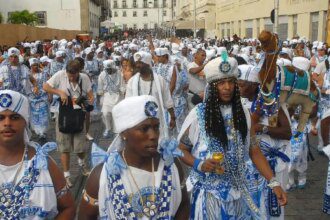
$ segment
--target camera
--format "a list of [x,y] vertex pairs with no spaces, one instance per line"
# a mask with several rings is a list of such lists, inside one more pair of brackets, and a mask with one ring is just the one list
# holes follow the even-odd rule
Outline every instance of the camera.
[[83,96],[81,96],[77,98],[75,102],[78,105],[82,107],[83,104],[83,106],[87,112],[89,112],[93,111],[94,107],[93,105],[90,105],[88,100],[87,97]]

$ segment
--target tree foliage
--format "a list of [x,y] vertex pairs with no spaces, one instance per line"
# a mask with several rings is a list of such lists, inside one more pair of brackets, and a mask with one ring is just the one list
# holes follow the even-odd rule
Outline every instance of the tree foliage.
[[37,24],[38,20],[38,18],[36,14],[35,13],[31,13],[27,10],[22,10],[24,11],[18,11],[12,12],[8,18],[8,22],[14,24],[20,24],[33,25]]

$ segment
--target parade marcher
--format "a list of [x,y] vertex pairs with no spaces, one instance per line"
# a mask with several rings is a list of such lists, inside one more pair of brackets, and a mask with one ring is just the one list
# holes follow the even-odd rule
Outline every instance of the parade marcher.
[[311,71],[314,72],[315,68],[318,64],[322,62],[326,59],[327,59],[326,50],[327,48],[322,44],[324,43],[320,42],[316,49],[317,49],[316,54],[313,55],[310,61],[311,61]]
[[177,148],[177,143],[175,140],[162,142],[158,148],[158,141],[160,134],[159,125],[159,111],[156,97],[143,95],[138,97],[130,97],[125,99],[116,105],[113,109],[113,117],[116,133],[119,134],[112,143],[108,151],[105,162],[95,167],[89,177],[82,197],[79,215],[79,219],[83,220],[100,218],[101,219],[139,219],[143,220],[152,219],[173,219],[184,220],[188,219],[189,207],[189,202],[185,186],[181,187],[183,176],[182,168],[175,157],[183,154]]
[[[89,103],[93,103],[93,96],[91,87],[91,83],[89,78],[85,73],[80,73],[81,66],[78,60],[69,61],[66,70],[59,71],[46,82],[43,87],[46,92],[51,94],[55,94],[59,96],[63,105],[68,105],[68,98],[69,95],[73,103],[74,108],[76,109],[83,108],[75,103],[75,102],[79,97],[83,97],[88,100]],[[59,147],[59,151],[61,152],[61,160],[66,180],[69,187],[73,186],[73,185],[70,179],[70,151],[76,153],[78,157],[78,164],[80,167],[83,175],[88,175],[89,173],[88,165],[86,164],[85,160],[87,149],[85,135],[86,137],[86,130],[83,129],[80,133],[71,134],[63,133],[59,131],[58,122],[58,115],[57,113],[56,130],[56,140]]]
[[47,93],[43,89],[43,84],[49,79],[49,75],[45,72],[41,71],[39,67],[39,60],[36,58],[32,58],[29,60],[31,69],[30,73],[31,77],[33,77],[37,83],[38,89],[38,93],[32,93],[28,96],[30,104],[30,113],[31,119],[30,124],[32,129],[38,136],[41,140],[39,141],[44,141],[46,138],[46,134],[48,129],[49,123],[49,97]]
[[27,219],[31,220],[52,219],[73,219],[75,214],[74,200],[69,190],[65,184],[65,178],[53,160],[48,156],[48,152],[56,148],[56,143],[48,143],[41,147],[39,144],[29,141],[28,133],[29,115],[29,106],[28,99],[20,93],[9,90],[2,90],[0,93],[0,187],[0,219],[4,220],[11,219]]
[[[125,97],[137,96],[144,95],[150,95],[154,96],[157,100],[159,104],[160,118],[160,132],[161,136],[160,140],[164,137],[168,137],[169,133],[168,128],[173,129],[175,125],[175,116],[173,108],[174,107],[170,92],[168,88],[164,79],[160,76],[152,72],[152,57],[150,53],[144,52],[138,52],[134,54],[135,65],[137,69],[137,73],[129,80],[126,89],[126,93]],[[167,110],[170,115],[170,120],[167,121]]]
[[[123,59],[120,61],[118,62],[121,62],[121,68],[120,68],[122,76],[123,76],[125,83],[126,84],[127,84],[129,80],[133,75],[133,67],[130,60],[128,59]],[[114,57],[114,59],[116,63],[116,59]]]
[[71,41],[69,42],[68,42],[65,50],[68,61],[73,60],[75,57],[75,52],[73,47],[73,43]]
[[180,132],[181,128],[182,125],[185,119],[189,112],[188,107],[188,93],[189,89],[188,74],[187,70],[184,67],[184,60],[180,59],[176,56],[172,56],[171,59],[174,65],[174,69],[170,85],[170,89],[174,105],[174,109],[176,124],[176,131],[178,131],[173,133],[175,134]]
[[189,87],[188,102],[190,111],[194,106],[202,101],[204,96],[204,89],[206,85],[205,76],[204,71],[203,70],[206,64],[204,62],[206,58],[206,54],[205,50],[201,49],[198,49],[194,56],[194,62],[192,62],[188,65],[187,69],[188,71]]
[[[253,100],[255,96],[259,89],[259,80],[258,73],[254,70],[255,66],[244,64],[238,66],[239,72],[240,70],[240,75],[238,80],[238,84],[242,103],[243,107],[248,110],[251,115],[251,108]],[[266,213],[265,208],[266,210],[265,197],[266,199],[265,193],[265,189],[267,185],[265,178],[259,173],[256,167],[250,158],[246,162],[248,185],[248,189],[255,203],[262,212]]]
[[103,70],[103,61],[106,60],[104,54],[104,52],[100,49],[102,48],[98,48],[96,51],[96,58],[98,63],[99,71],[100,72],[104,71]]
[[192,167],[190,174],[187,180],[187,190],[192,192],[190,219],[265,219],[265,213],[259,210],[249,192],[246,176],[246,167],[245,162],[249,155],[261,174],[269,181],[268,185],[275,193],[280,204],[285,206],[286,202],[286,196],[269,166],[259,147],[259,144],[255,136],[251,137],[249,133],[250,123],[250,115],[242,106],[236,79],[239,73],[236,60],[223,54],[221,58],[217,58],[209,62],[204,69],[206,78],[208,85],[206,92],[205,102],[198,105],[190,112],[185,121],[178,137],[181,143],[180,148],[184,153],[183,162]]
[[46,56],[42,56],[40,59],[40,67],[41,71],[47,74],[48,75],[50,75],[50,63],[53,61]]
[[64,63],[65,57],[65,52],[63,51],[58,51],[55,53],[55,57],[53,61],[51,62],[50,67],[50,75],[52,76],[57,72],[61,70],[64,70],[65,68],[65,61]]
[[318,64],[315,69],[313,75],[317,75],[319,79],[317,83],[319,87],[321,92],[321,96],[320,100],[318,104],[318,115],[319,121],[317,125],[318,128],[319,138],[318,150],[321,151],[323,147],[330,146],[330,69],[329,64],[330,58],[327,58],[326,60]]
[[[305,188],[306,183],[307,179],[306,173],[308,165],[307,160],[308,148],[307,137],[309,129],[307,127],[303,133],[302,133],[297,137],[292,136],[291,141],[291,154],[289,166],[288,170],[289,172],[289,176],[288,183],[286,189],[288,190],[292,190],[296,188],[301,189]],[[293,134],[295,135],[298,124],[298,119],[300,111],[299,107],[296,111],[289,109],[289,111],[291,110],[291,123]],[[294,171],[298,172],[298,184],[295,183],[294,172]]]
[[103,118],[103,121],[105,125],[105,130],[103,134],[103,138],[109,138],[111,134],[112,128],[112,114],[111,116],[112,109],[116,104],[124,98],[125,90],[125,86],[123,77],[116,67],[114,60],[105,60],[103,63],[104,69],[99,76],[98,81],[98,96],[103,96],[102,108],[101,110]]
[[[85,63],[83,71],[89,76],[92,84],[92,89],[95,102],[93,103],[94,107],[94,109],[93,113],[95,113],[95,114],[99,112],[99,109],[96,102],[97,95],[98,81],[98,77],[100,73],[99,64],[97,60],[94,56],[94,52],[92,48],[90,47],[86,48],[84,51],[85,55],[86,53]],[[87,128],[86,138],[91,141],[94,139],[89,133],[89,124]],[[86,120],[90,121],[90,117],[87,117]]]
[[[0,71],[0,88],[3,89],[7,89],[19,92],[25,95],[29,95],[35,88],[36,84],[30,76],[28,67],[24,65],[19,63],[19,59],[20,53],[18,49],[13,47],[8,50],[8,56],[9,62],[5,65],[1,66]],[[32,85],[33,83],[33,87],[32,89]]]

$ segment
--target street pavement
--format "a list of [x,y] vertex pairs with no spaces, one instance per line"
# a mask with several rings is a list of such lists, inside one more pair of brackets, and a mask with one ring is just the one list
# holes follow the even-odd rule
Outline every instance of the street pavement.
[[[316,160],[308,162],[307,181],[305,189],[298,189],[288,192],[288,204],[285,209],[285,219],[290,220],[329,220],[330,216],[325,214],[322,212],[323,200],[323,194],[325,185],[327,169],[329,160],[324,156],[318,154],[316,149],[317,147],[317,139],[311,135],[310,139],[311,151]],[[76,155],[72,154],[71,161],[71,173],[74,186],[71,190],[78,206],[81,196],[81,192],[87,179],[81,175],[77,163],[77,159]],[[102,138],[104,126],[101,120],[91,122],[90,134],[95,138],[95,142],[104,149],[108,147],[112,140]],[[52,122],[48,133],[48,141],[55,141],[55,129],[54,122]],[[53,151],[51,154],[60,167],[59,151]],[[92,142],[88,142],[89,146],[91,146]]]

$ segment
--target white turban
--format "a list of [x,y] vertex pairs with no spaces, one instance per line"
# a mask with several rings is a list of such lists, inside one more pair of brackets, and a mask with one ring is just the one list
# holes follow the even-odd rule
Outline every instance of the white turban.
[[151,66],[152,66],[152,58],[151,54],[147,52],[140,51],[136,53],[135,53],[133,57],[135,62],[140,61]]
[[143,121],[149,118],[159,118],[158,105],[156,98],[152,96],[146,95],[141,96],[129,97],[123,100],[116,105],[114,107],[112,111],[112,117],[113,117],[115,133],[120,133],[124,131],[137,125]]
[[8,56],[14,56],[12,55],[16,56],[19,56],[20,55],[20,51],[16,48],[15,47],[11,47],[8,51]]
[[226,52],[223,52],[222,56],[214,59],[207,63],[205,67],[204,68],[205,77],[207,82],[209,83],[226,78],[233,77],[237,78],[239,74],[238,68],[238,64],[235,58],[229,57],[228,56]]
[[240,72],[240,74],[239,79],[244,80],[251,82],[254,82],[259,83],[258,73],[255,71],[251,71],[255,68],[254,67],[253,65],[242,64],[244,65],[239,65],[238,68]]
[[304,71],[308,71],[310,67],[310,62],[307,58],[303,57],[294,57],[292,61],[292,65],[297,68]]
[[29,115],[29,103],[27,98],[23,95],[15,91],[9,90],[0,90],[0,112],[2,112],[6,110],[9,110],[14,112],[22,116],[26,122],[26,128],[24,136],[25,142],[28,143],[29,141],[28,133]]

